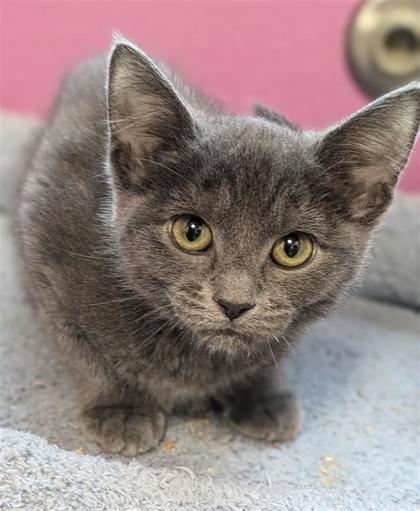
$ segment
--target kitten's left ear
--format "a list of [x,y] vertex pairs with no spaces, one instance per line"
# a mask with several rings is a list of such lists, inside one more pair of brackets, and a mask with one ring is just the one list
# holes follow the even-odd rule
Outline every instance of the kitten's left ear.
[[378,99],[337,126],[332,127],[323,138],[318,149],[318,160],[327,173],[329,180],[342,199],[352,220],[367,224],[374,222],[384,213],[391,201],[393,192],[399,176],[407,162],[415,141],[420,122],[420,82],[416,82],[390,93]]
[[110,158],[113,164],[115,177],[120,187],[128,188],[138,185],[145,173],[150,162],[159,152],[174,151],[181,148],[184,142],[193,136],[193,122],[187,106],[173,85],[156,64],[143,52],[128,40],[116,35],[114,45],[109,58],[107,91],[108,113],[108,124],[110,136]]

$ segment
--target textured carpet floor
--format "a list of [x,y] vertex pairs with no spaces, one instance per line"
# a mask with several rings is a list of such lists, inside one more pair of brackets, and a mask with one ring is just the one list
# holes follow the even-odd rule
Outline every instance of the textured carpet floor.
[[418,380],[420,317],[414,310],[355,298],[339,313],[313,328],[290,356],[285,365],[288,384],[300,397],[305,413],[304,431],[295,442],[285,445],[269,445],[239,437],[215,417],[170,420],[165,445],[131,462],[115,457],[105,457],[81,435],[71,380],[54,345],[39,328],[19,286],[18,267],[10,232],[10,214],[6,203],[0,215],[0,510],[11,510],[158,510],[274,510],[413,511],[420,507],[419,492],[418,431],[419,423]]

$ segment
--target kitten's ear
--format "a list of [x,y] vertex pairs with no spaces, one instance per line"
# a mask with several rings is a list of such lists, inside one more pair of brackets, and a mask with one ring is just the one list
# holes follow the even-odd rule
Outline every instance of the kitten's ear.
[[254,114],[255,116],[263,118],[269,121],[289,128],[295,130],[299,130],[298,126],[291,122],[286,117],[272,109],[266,106],[259,104],[255,104],[253,108]]
[[389,205],[400,174],[407,162],[419,129],[420,117],[420,82],[416,82],[390,93],[378,99],[340,124],[327,131],[322,140],[318,152],[318,159],[324,169],[326,169],[329,180],[342,199],[351,220],[369,224],[377,220]]
[[186,140],[193,135],[193,122],[186,106],[168,79],[152,60],[131,42],[116,36],[115,43],[110,55],[108,73],[108,124],[110,135],[110,157],[114,171],[120,179],[120,185],[127,187],[138,182],[147,160],[153,160],[159,151],[173,151],[179,149]]

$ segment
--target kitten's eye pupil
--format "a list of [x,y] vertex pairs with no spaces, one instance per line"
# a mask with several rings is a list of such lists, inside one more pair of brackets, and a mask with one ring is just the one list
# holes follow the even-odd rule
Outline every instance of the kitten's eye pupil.
[[298,236],[293,234],[290,234],[284,241],[284,251],[289,258],[293,258],[295,257],[299,254],[300,250],[300,240]]
[[202,232],[203,226],[203,222],[198,218],[194,217],[186,224],[185,229],[185,235],[188,240],[188,241],[192,242],[198,239],[200,236]]

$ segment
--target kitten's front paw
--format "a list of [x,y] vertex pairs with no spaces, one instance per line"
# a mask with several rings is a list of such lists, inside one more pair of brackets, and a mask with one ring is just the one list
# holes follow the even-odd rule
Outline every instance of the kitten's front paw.
[[125,456],[134,456],[154,448],[159,444],[163,437],[165,429],[165,418],[162,412],[156,411],[150,412],[140,408],[121,405],[122,406],[102,407],[95,407],[85,410],[82,415],[86,435],[100,445],[104,451],[112,453],[120,453]]
[[291,392],[283,392],[257,402],[234,404],[231,409],[229,418],[233,427],[240,431],[243,435],[272,442],[285,442],[294,439],[300,431],[302,421],[300,408],[296,398]]

